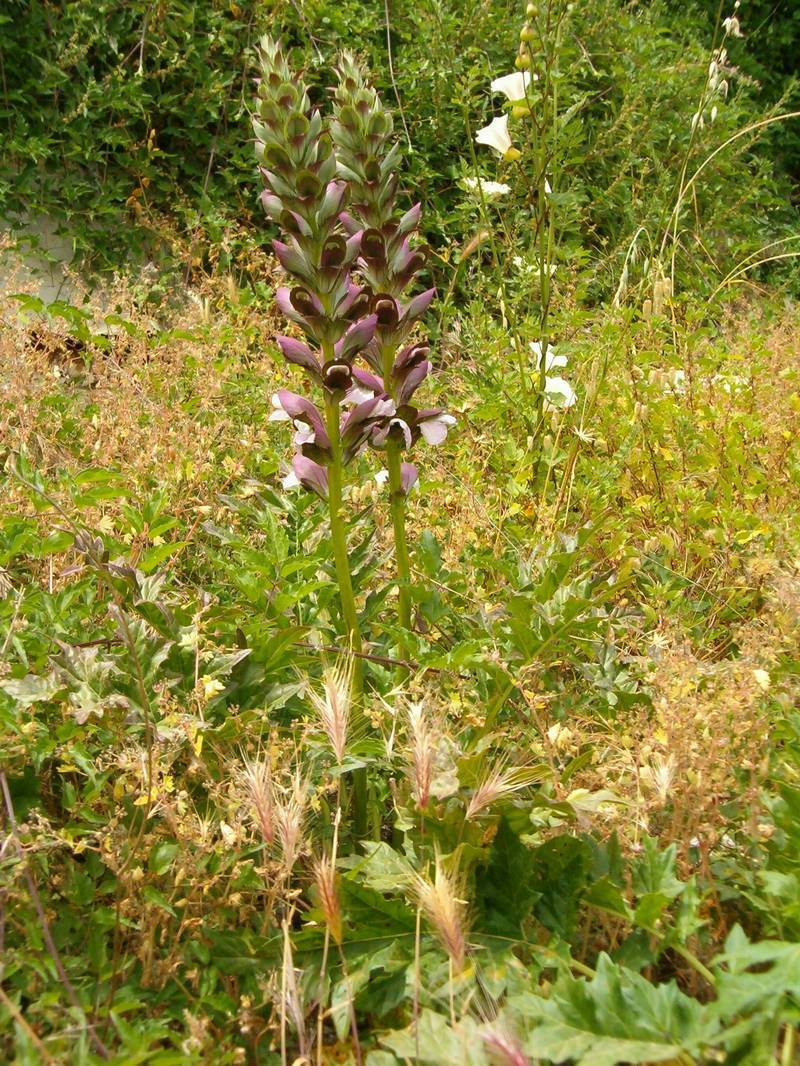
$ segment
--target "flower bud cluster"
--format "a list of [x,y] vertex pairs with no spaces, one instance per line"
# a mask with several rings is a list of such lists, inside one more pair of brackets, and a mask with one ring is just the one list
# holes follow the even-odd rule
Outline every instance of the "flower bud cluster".
[[[391,119],[356,58],[347,52],[341,57],[331,133],[336,151],[339,176],[348,182],[351,192],[349,209],[340,216],[349,234],[362,233],[358,261],[359,273],[374,293],[372,306],[377,318],[375,336],[362,352],[371,370],[354,370],[358,397],[380,397],[395,404],[394,416],[372,432],[371,445],[380,449],[392,440],[404,451],[421,438],[432,444],[442,442],[455,419],[436,408],[420,409],[411,404],[411,398],[430,372],[429,347],[425,342],[409,343],[415,324],[427,310],[436,292],[432,287],[406,301],[404,294],[427,265],[427,249],[413,242],[422,212],[419,203],[398,217],[395,204],[400,151],[398,143],[391,143],[393,128]],[[404,482],[409,476],[413,468],[404,469]]]
[[[704,127],[706,116],[713,123],[716,119],[718,112],[718,105],[728,98],[731,77],[736,73],[736,68],[729,65],[727,50],[723,44],[728,37],[742,37],[739,19],[735,14],[723,20],[723,43],[713,50],[709,64],[706,89],[698,111],[693,114],[691,122],[691,131]],[[738,9],[738,0],[734,9]]]

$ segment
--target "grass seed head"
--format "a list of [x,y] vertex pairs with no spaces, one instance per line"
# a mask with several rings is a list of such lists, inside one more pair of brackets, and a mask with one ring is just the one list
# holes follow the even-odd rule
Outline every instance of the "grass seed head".
[[481,1035],[485,1049],[489,1056],[491,1062],[495,1063],[499,1066],[529,1066],[530,1061],[515,1038],[493,1024],[485,1028]]
[[243,767],[239,768],[238,777],[248,799],[255,822],[265,844],[269,845],[273,843],[275,832],[275,816],[271,765],[268,756],[251,759],[245,756]]
[[354,659],[349,656],[343,656],[335,667],[326,669],[323,675],[323,692],[310,691],[310,700],[321,726],[327,737],[339,765],[343,763],[351,718],[351,702]]
[[284,871],[288,875],[292,870],[302,847],[303,835],[309,790],[307,780],[302,778],[299,770],[295,770],[290,785],[275,789],[273,796],[276,835],[281,847]]
[[407,711],[410,752],[410,773],[413,796],[419,808],[424,811],[429,804],[436,748],[436,736],[424,701],[409,703]]
[[314,865],[314,875],[321,909],[327,927],[336,944],[341,946],[343,929],[341,907],[337,887],[335,865],[333,857],[325,857],[317,860]]
[[455,971],[459,973],[463,972],[466,956],[466,927],[464,911],[467,903],[461,898],[461,883],[457,871],[446,871],[441,859],[437,854],[435,861],[433,880],[422,874],[415,875],[412,887],[418,903],[453,963]]

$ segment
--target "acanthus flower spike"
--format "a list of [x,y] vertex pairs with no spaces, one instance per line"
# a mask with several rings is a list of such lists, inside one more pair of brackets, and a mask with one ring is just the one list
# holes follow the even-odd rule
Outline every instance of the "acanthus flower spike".
[[[277,42],[265,36],[258,45],[260,72],[253,123],[256,153],[266,187],[261,200],[267,216],[281,228],[281,238],[273,241],[274,254],[292,282],[277,289],[277,306],[305,333],[305,340],[280,334],[276,341],[287,363],[301,367],[322,393],[322,411],[306,398],[284,389],[275,395],[273,419],[291,421],[295,428],[292,472],[283,484],[298,484],[326,499],[330,518],[330,552],[336,568],[343,626],[350,651],[356,653],[352,677],[353,697],[358,702],[363,688],[362,642],[348,554],[342,506],[344,466],[362,448],[375,420],[359,408],[342,416],[342,402],[352,385],[352,361],[373,340],[377,319],[370,306],[371,296],[353,282],[351,273],[361,250],[363,226],[350,231],[340,220],[350,190],[339,169],[321,114],[312,108],[303,80],[291,70]],[[352,793],[355,837],[366,833],[366,777],[363,768],[354,772]],[[371,410],[383,410],[383,400],[371,398]]]
[[393,403],[391,412],[371,427],[369,442],[385,453],[397,563],[400,623],[406,632],[411,626],[410,566],[405,525],[405,497],[418,475],[415,467],[401,461],[401,456],[419,439],[443,440],[453,419],[440,410],[420,411],[409,403],[430,372],[429,345],[408,341],[436,294],[431,286],[409,299],[403,293],[427,271],[428,249],[415,239],[422,212],[418,203],[400,215],[396,203],[399,145],[392,141],[393,122],[355,57],[345,52],[339,60],[339,82],[335,94],[335,119],[330,129],[336,152],[338,175],[348,182],[351,192],[348,208],[339,217],[346,232],[361,236],[357,265],[360,274],[375,293],[371,309],[376,318],[375,337],[362,351],[371,371],[353,369],[354,386],[347,395],[348,402],[364,403],[369,396]]

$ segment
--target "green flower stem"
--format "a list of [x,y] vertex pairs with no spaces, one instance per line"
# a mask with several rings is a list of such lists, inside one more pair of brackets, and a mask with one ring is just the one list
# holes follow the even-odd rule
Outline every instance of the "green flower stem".
[[327,430],[334,459],[327,468],[331,540],[340,594],[342,617],[352,651],[361,652],[362,646],[346,543],[345,528],[342,512],[342,454],[339,423],[340,415],[340,400],[326,395],[325,404]]
[[401,453],[398,445],[391,441],[387,443],[386,455],[389,478],[390,504],[395,544],[396,565],[398,582],[398,611],[400,624],[404,631],[402,639],[402,649],[403,657],[407,657],[408,651],[406,635],[411,630],[411,577],[410,560],[406,532],[406,499],[401,480]]
[[678,944],[672,944],[672,950],[682,958],[709,984],[711,988],[716,990],[717,986],[717,982],[714,975],[689,949],[682,945]]
[[[363,660],[360,656],[363,647],[356,607],[346,541],[345,525],[342,513],[342,500],[343,470],[340,428],[340,398],[326,393],[325,400],[326,426],[331,445],[333,459],[327,468],[331,543],[339,588],[342,618],[351,653],[355,653],[353,660],[352,687],[352,700],[357,714],[363,702]],[[363,839],[367,829],[367,791],[366,768],[360,768],[353,771],[352,794],[353,830],[356,839]]]
[[[406,499],[403,491],[401,471],[402,464],[401,449],[397,443],[389,440],[386,445],[386,459],[389,478],[390,503],[395,549],[395,561],[398,585],[398,619],[403,632],[401,639],[402,657],[409,658],[408,637],[411,627],[411,584],[410,561],[405,519],[406,509]],[[396,346],[381,344],[381,362],[383,383],[387,394],[396,400],[391,374],[396,354]]]

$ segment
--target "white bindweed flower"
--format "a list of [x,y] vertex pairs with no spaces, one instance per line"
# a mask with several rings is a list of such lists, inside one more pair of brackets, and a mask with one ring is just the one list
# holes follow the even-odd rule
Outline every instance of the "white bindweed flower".
[[[566,368],[568,360],[565,355],[558,354],[556,347],[548,344],[546,351],[544,393],[546,406],[551,409],[566,409],[576,404],[577,396],[571,385],[561,376],[550,376],[548,372],[552,370]],[[542,364],[542,343],[533,340],[529,346],[535,358],[537,371],[541,372]]]
[[[529,261],[520,256],[514,256],[512,260],[515,267],[522,273],[526,275],[538,277],[541,272],[539,261]],[[557,270],[556,264],[549,264],[546,269],[546,272],[549,277],[553,277]]]
[[[555,345],[548,345],[545,366],[546,372],[556,367],[563,368],[567,366],[567,357],[563,355],[558,355]],[[542,354],[542,346],[540,342],[532,341],[529,346],[536,359],[536,368],[541,370]]]
[[677,369],[668,373],[667,377],[670,384],[675,391],[682,394],[686,389],[686,372],[682,369]]
[[479,189],[487,199],[493,199],[505,195],[511,191],[510,186],[504,183],[475,178],[476,177],[468,177],[464,179],[464,185],[469,192],[477,192]]
[[513,148],[508,128],[509,116],[505,114],[492,120],[490,124],[477,132],[475,139],[478,144],[486,145],[491,148],[502,158],[518,158],[517,150]]
[[548,376],[545,379],[545,399],[549,407],[565,409],[574,405],[577,399],[576,393],[572,387],[564,378],[556,376],[552,377]]
[[[525,98],[531,78],[530,71],[520,71],[494,79],[491,83],[491,90],[496,93],[501,93],[510,101],[515,102]],[[537,80],[538,76],[534,73],[533,80]]]

